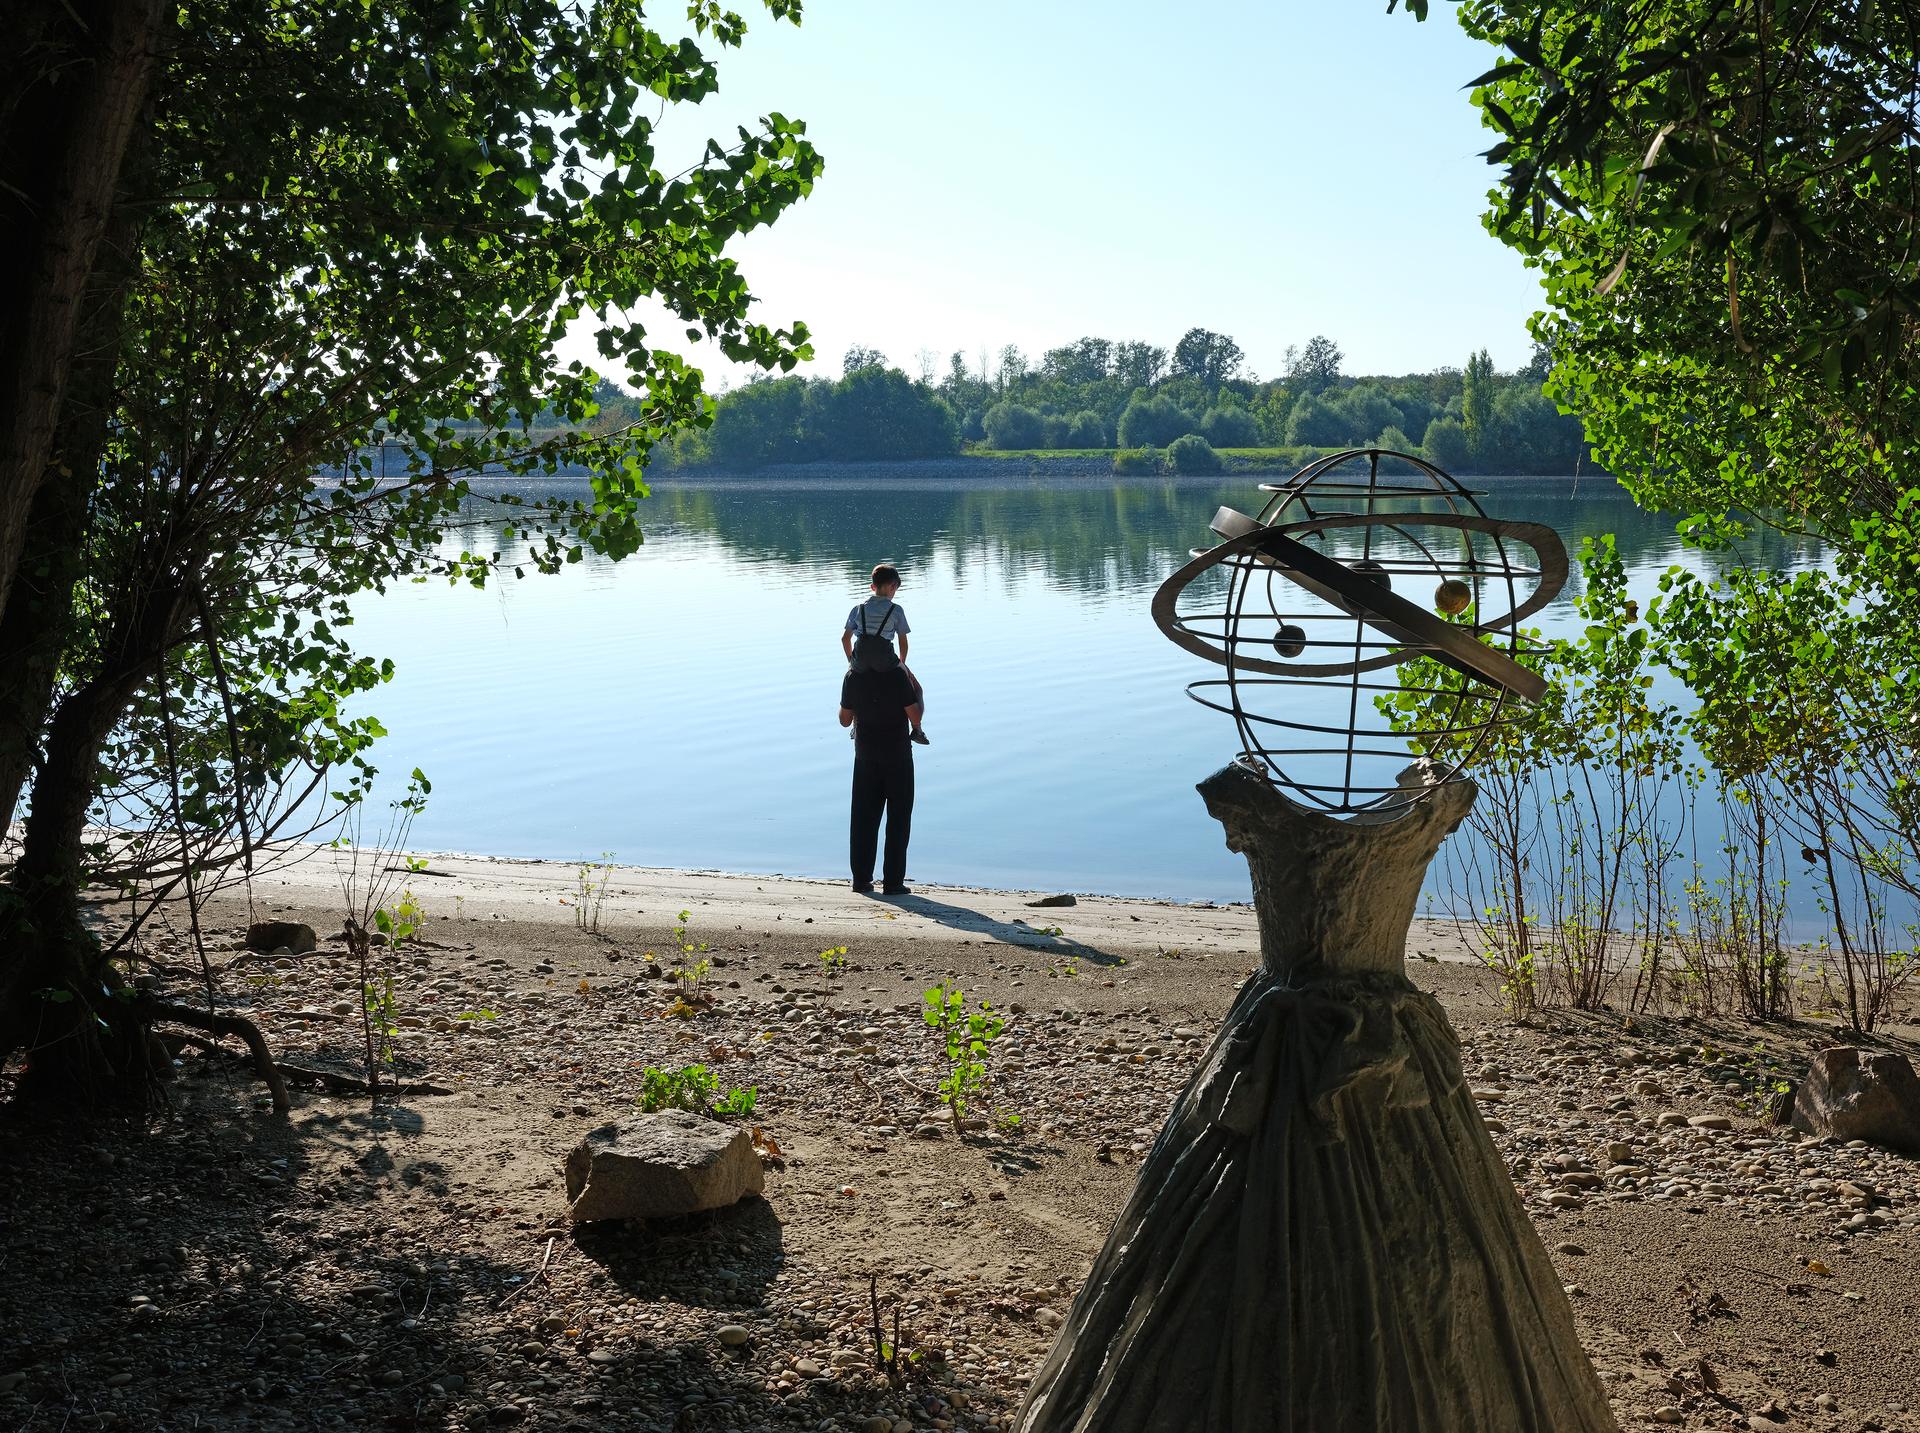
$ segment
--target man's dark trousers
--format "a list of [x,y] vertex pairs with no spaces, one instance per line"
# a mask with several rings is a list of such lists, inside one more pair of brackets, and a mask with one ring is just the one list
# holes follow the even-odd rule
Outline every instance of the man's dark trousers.
[[914,769],[911,747],[903,739],[897,744],[857,745],[852,782],[850,833],[851,876],[856,885],[871,885],[882,815],[887,820],[882,880],[885,886],[904,886],[914,793]]

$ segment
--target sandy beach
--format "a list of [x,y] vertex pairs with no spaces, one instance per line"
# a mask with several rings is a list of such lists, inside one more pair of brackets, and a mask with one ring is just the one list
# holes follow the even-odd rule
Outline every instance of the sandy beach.
[[[91,1148],[105,1181],[23,1128],[0,1135],[0,1421],[19,1428],[459,1428],[931,1430],[1003,1428],[1130,1185],[1134,1166],[1258,955],[1251,909],[1109,898],[924,886],[897,900],[858,896],[837,882],[614,867],[584,931],[575,865],[442,856],[385,873],[421,910],[421,938],[391,953],[399,1098],[373,1109],[361,1093],[360,979],[341,940],[343,853],[324,849],[213,898],[202,918],[222,1006],[258,1022],[292,1077],[295,1109],[276,1117],[242,1059],[182,1047],[170,1112],[148,1129],[102,1129]],[[1514,1025],[1489,978],[1450,930],[1420,924],[1410,940],[1409,974],[1445,1003],[1490,1129],[1562,1276],[1623,1427],[1920,1429],[1920,1376],[1897,1356],[1920,1311],[1910,1274],[1920,1250],[1920,1162],[1872,1148],[1807,1142],[1761,1117],[1772,1084],[1837,1035],[1829,1019],[1773,1024],[1557,1011]],[[569,1226],[561,1164],[587,1130],[631,1112],[645,1071],[698,1064],[754,1096],[767,1159],[765,1197],[663,1226]],[[1008,1016],[974,1126],[957,1135],[932,1097],[938,1054],[920,1013],[923,990],[944,979]],[[310,956],[245,951],[248,922],[305,921],[322,937]],[[697,1010],[674,1015],[678,912],[709,968]],[[897,1389],[871,1367],[873,1301],[915,1356]],[[182,911],[147,931],[142,954],[188,974],[196,964]]]

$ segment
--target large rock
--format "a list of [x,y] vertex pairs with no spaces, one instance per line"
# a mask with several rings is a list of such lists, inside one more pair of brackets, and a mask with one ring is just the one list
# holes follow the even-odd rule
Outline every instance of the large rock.
[[296,955],[312,952],[318,948],[317,934],[309,924],[287,921],[263,921],[250,924],[245,939],[247,949],[268,954],[284,947]]
[[1791,1123],[1802,1132],[1845,1140],[1858,1139],[1907,1153],[1920,1154],[1920,1078],[1903,1056],[1851,1047],[1837,1047],[1822,1051],[1813,1058],[1807,1079],[1797,1089]]
[[765,1183],[762,1165],[747,1130],[683,1111],[662,1111],[608,1124],[591,1131],[567,1157],[566,1178],[571,1217],[578,1221],[673,1217],[730,1205],[749,1194],[761,1194]]

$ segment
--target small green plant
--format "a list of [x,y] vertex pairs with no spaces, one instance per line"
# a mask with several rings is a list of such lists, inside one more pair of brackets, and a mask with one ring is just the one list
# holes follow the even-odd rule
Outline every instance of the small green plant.
[[674,969],[671,974],[678,986],[678,1002],[694,1008],[708,999],[705,989],[705,979],[711,968],[711,962],[705,958]]
[[457,1022],[478,1022],[491,1021],[497,1019],[497,1012],[483,1007],[478,1009],[461,1012],[454,1017]]
[[837,980],[843,976],[847,968],[848,947],[837,946],[819,952],[819,957],[830,980]]
[[1063,928],[1056,926],[1044,926],[1035,928],[1037,934],[1051,938],[1056,938],[1064,935]]
[[402,858],[407,872],[416,874],[426,871],[429,863],[427,858],[407,855]]
[[375,1059],[384,1064],[391,1064],[394,1058],[393,1043],[399,1034],[397,1002],[395,983],[391,974],[387,974],[380,982],[367,982],[363,987],[364,1007],[372,1034]]
[[706,942],[694,942],[690,932],[690,911],[683,909],[677,915],[677,923],[674,929],[674,935],[683,953],[689,954],[706,952],[710,948]]
[[391,908],[383,906],[374,911],[373,918],[375,929],[385,936],[390,946],[397,947],[411,939],[415,939],[426,918],[426,913],[409,889],[403,889]]
[[672,1071],[649,1065],[642,1070],[640,1092],[635,1100],[642,1111],[649,1113],[669,1108],[701,1112],[709,1110],[717,1087],[717,1078],[703,1065],[688,1065]]
[[[668,1013],[681,1016],[691,1015],[698,1007],[709,999],[704,985],[705,979],[711,968],[711,961],[704,955],[709,949],[707,942],[695,942],[690,933],[690,911],[683,910],[678,913],[678,923],[674,928],[674,935],[684,959],[670,972],[678,987],[677,1000]],[[699,959],[685,959],[695,956]]]
[[948,982],[942,982],[923,993],[923,1020],[940,1038],[948,1071],[939,1084],[940,1097],[947,1106],[956,1130],[960,1131],[968,1100],[985,1092],[989,1074],[987,1059],[993,1044],[1005,1028],[1005,1020],[983,999],[978,1010],[968,1013],[962,990]]
[[669,1071],[649,1064],[642,1070],[640,1091],[635,1102],[643,1112],[650,1113],[665,1109],[675,1109],[741,1118],[751,1117],[757,1104],[757,1086],[732,1088],[719,1096],[717,1078],[706,1066],[696,1064]]
[[1077,961],[1070,959],[1062,959],[1051,964],[1047,969],[1047,975],[1051,978],[1076,978],[1079,974],[1079,967]]
[[613,869],[613,852],[603,852],[600,862],[582,862],[578,868],[575,907],[576,928],[586,933],[598,935],[600,928],[600,920]]

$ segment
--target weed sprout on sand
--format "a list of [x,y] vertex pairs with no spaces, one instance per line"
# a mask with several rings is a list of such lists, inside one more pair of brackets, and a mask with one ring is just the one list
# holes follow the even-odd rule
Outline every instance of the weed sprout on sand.
[[578,868],[574,910],[576,929],[597,936],[600,932],[600,920],[612,876],[614,852],[603,852],[599,862],[582,862]]
[[992,1047],[1005,1028],[1005,1020],[983,999],[977,1011],[968,1012],[962,990],[946,981],[924,991],[922,1017],[939,1038],[948,1071],[939,1083],[940,1098],[947,1106],[956,1131],[960,1131],[969,1099],[984,1096],[989,1076],[987,1060]]
[[[417,767],[402,798],[391,803],[386,825],[371,845],[362,842],[364,803],[355,803],[348,818],[349,829],[331,843],[350,854],[341,878],[345,932],[350,954],[355,962],[361,994],[363,1050],[369,1096],[378,1099],[380,1070],[392,1061],[392,1043],[398,1034],[398,1001],[390,955],[401,942],[413,937],[425,915],[408,890],[394,900],[395,873],[420,869],[410,863],[395,865],[392,858],[404,850],[408,835],[432,787]],[[385,937],[383,964],[377,981],[371,955],[375,928]]]

